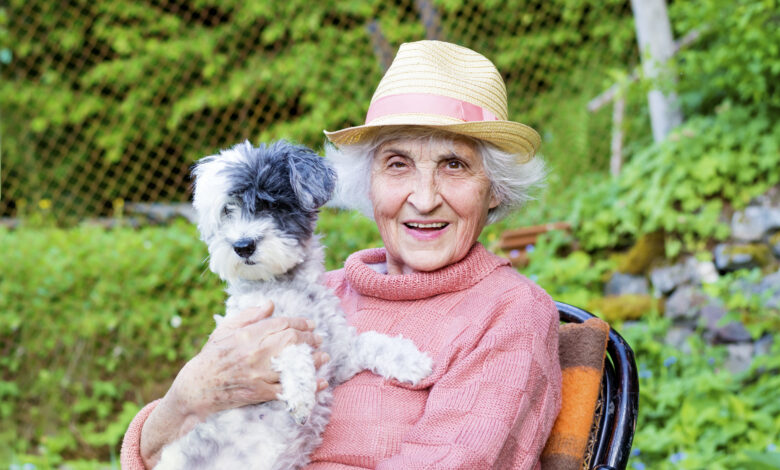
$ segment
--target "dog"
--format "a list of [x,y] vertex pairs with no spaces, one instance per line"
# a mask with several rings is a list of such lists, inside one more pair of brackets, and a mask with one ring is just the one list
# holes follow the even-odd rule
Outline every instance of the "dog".
[[329,354],[331,360],[315,371],[311,347],[306,344],[287,346],[271,363],[280,376],[282,391],[277,400],[214,413],[187,434],[164,448],[157,469],[293,469],[307,465],[310,453],[321,443],[321,436],[329,419],[330,389],[316,393],[316,378],[325,378],[331,386],[341,383],[363,370],[370,370],[386,378],[414,384],[430,374],[432,365],[428,355],[419,351],[409,339],[370,332],[359,334],[348,324],[335,294],[323,285],[323,248],[314,232],[318,209],[330,199],[337,178],[329,164],[310,149],[283,141],[253,147],[248,141],[202,159],[194,167],[194,204],[201,238],[208,245],[210,270],[227,282],[226,319],[242,310],[274,301],[274,316],[299,316],[313,320],[316,325],[314,332],[322,336],[321,350]]

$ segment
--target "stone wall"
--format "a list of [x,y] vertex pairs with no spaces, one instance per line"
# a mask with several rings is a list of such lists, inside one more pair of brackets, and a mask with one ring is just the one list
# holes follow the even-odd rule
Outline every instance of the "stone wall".
[[780,316],[780,186],[776,186],[762,196],[754,200],[743,210],[735,212],[731,218],[731,237],[726,242],[717,244],[712,251],[712,261],[701,261],[691,255],[671,265],[652,268],[645,274],[614,273],[604,289],[607,297],[622,296],[651,295],[660,298],[664,314],[674,322],[665,339],[668,344],[685,350],[687,337],[699,333],[708,343],[725,345],[728,351],[726,366],[735,373],[747,370],[754,356],[769,353],[774,337],[769,332],[758,338],[753,338],[741,320],[723,321],[729,310],[722,300],[707,293],[703,286],[715,283],[725,274],[742,270],[761,269],[760,277],[741,279],[726,287],[727,295],[739,294],[755,299],[759,307]]

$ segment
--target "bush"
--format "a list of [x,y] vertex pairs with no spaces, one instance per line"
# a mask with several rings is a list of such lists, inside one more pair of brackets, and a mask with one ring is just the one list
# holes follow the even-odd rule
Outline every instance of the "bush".
[[687,113],[708,114],[727,100],[739,105],[771,108],[775,119],[780,111],[780,26],[777,0],[702,0],[695,2],[674,2],[670,8],[670,15],[680,35],[696,29],[702,33],[700,38],[691,48],[681,51],[678,57],[680,95]]
[[[64,457],[105,458],[118,442],[127,423],[111,424],[128,402],[138,404],[160,396],[180,366],[198,350],[213,324],[211,314],[221,312],[224,299],[219,279],[204,270],[205,249],[191,226],[181,223],[170,228],[120,229],[109,231],[96,228],[0,230],[0,263],[4,268],[0,276],[0,372],[0,414],[4,423],[14,423],[0,430],[0,449],[19,453],[32,451],[39,443],[42,453]],[[122,416],[131,418],[135,404]]]
[[765,107],[750,108],[725,102],[714,116],[696,116],[672,133],[666,141],[648,147],[634,154],[617,180],[603,179],[595,183],[580,179],[582,191],[574,202],[570,217],[577,230],[577,237],[586,249],[593,250],[626,246],[641,235],[663,230],[667,235],[667,254],[674,257],[684,248],[691,250],[702,247],[706,240],[720,240],[729,235],[729,227],[720,220],[723,209],[743,207],[752,199],[780,181],[780,127],[776,126]]
[[709,469],[780,468],[780,456],[775,452],[780,433],[780,403],[772,398],[780,384],[780,344],[775,340],[771,354],[756,358],[749,372],[734,375],[725,368],[726,346],[708,346],[697,336],[692,336],[682,351],[662,344],[671,322],[655,315],[648,315],[640,322],[625,326],[615,325],[633,348],[638,364],[640,383],[640,410],[629,469]]

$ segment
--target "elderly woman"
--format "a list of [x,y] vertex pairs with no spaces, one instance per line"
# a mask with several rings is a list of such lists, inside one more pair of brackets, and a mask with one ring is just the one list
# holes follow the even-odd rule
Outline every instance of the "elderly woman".
[[[433,373],[416,386],[390,381],[366,371],[335,388],[331,417],[320,447],[312,454],[309,469],[403,468],[540,468],[539,457],[560,407],[561,374],[557,354],[558,313],[548,294],[512,268],[507,260],[489,253],[477,240],[485,225],[496,221],[526,201],[528,190],[543,177],[543,164],[534,155],[540,140],[535,131],[525,125],[507,120],[506,91],[500,74],[488,59],[469,49],[435,40],[404,44],[375,92],[364,125],[330,133],[327,154],[340,176],[336,202],[357,208],[375,219],[385,248],[364,250],[349,256],[343,269],[328,273],[326,282],[340,298],[349,322],[361,332],[368,330],[407,337],[433,358]],[[147,406],[136,417],[126,434],[122,454],[122,468],[153,467],[163,446],[191,430],[203,417],[222,409],[273,400],[280,389],[269,361],[290,343],[319,344],[309,325],[299,319],[269,319],[270,308],[243,311],[243,322],[219,326],[201,352],[182,369],[164,398]],[[248,357],[262,366],[247,370]],[[320,365],[328,358],[319,352],[314,359]],[[238,341],[250,332],[255,341]]]

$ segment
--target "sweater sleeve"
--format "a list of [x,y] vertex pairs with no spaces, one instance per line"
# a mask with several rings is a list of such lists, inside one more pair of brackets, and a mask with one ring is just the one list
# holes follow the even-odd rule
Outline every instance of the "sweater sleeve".
[[561,373],[558,358],[558,316],[552,301],[542,291],[529,306],[511,307],[494,321],[471,352],[450,365],[446,373],[432,386],[423,415],[416,425],[404,436],[400,453],[380,463],[376,469],[463,469],[488,468],[539,469],[539,457],[560,408]]
[[141,444],[141,431],[146,420],[157,405],[160,400],[157,400],[148,404],[140,410],[131,422],[124,436],[120,454],[120,464],[122,470],[146,470],[142,459],[140,450]]

